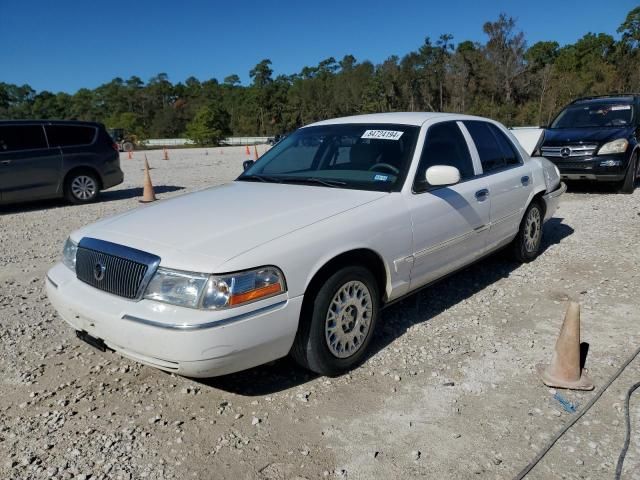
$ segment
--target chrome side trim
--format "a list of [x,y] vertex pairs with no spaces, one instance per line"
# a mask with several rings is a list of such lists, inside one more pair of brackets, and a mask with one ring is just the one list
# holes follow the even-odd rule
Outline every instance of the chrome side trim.
[[287,302],[287,299],[249,312],[236,315],[228,318],[202,323],[195,324],[183,323],[172,323],[170,324],[142,318],[126,314],[121,317],[123,320],[127,320],[158,328],[182,331],[192,331],[219,327],[233,323],[276,310],[284,306]]
[[504,222],[521,213],[520,211],[516,211],[506,215],[495,221],[491,222],[492,227]]
[[58,288],[58,284],[54,281],[51,278],[47,273],[46,278],[56,289]]
[[[461,242],[481,231],[481,230],[474,229],[458,236],[452,238],[430,247],[424,249],[417,252],[413,255],[415,259],[417,259],[435,252],[447,247],[454,245]],[[476,227],[481,229],[486,226],[482,226],[480,227]]]

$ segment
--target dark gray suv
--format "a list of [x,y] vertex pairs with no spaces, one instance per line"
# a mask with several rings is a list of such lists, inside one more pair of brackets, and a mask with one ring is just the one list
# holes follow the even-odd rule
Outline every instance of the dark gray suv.
[[103,125],[99,123],[72,121],[46,121],[0,121],[0,204],[63,197],[72,203],[79,204],[94,201],[101,190],[123,183],[123,173],[120,168],[119,153],[117,147]]

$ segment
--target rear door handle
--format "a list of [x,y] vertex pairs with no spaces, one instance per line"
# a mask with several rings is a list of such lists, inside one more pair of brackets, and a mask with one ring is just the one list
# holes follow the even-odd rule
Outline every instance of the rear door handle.
[[2,160],[4,161],[0,161],[0,165],[8,165],[13,161],[9,160]]
[[521,182],[523,186],[525,186],[529,185],[530,181],[530,177],[526,175],[522,177],[521,178]]
[[475,196],[478,201],[482,201],[486,200],[489,195],[489,190],[487,189],[480,189],[482,190],[478,190],[475,194]]

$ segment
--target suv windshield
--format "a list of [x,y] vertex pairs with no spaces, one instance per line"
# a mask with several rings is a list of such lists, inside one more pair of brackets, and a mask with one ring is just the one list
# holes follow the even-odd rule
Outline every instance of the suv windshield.
[[328,187],[383,191],[400,190],[413,155],[419,128],[415,126],[388,124],[335,124],[331,125],[302,128],[288,136],[266,153],[240,176],[238,180],[318,185]]
[[623,127],[631,124],[633,119],[633,108],[632,104],[618,100],[608,100],[602,101],[585,103],[568,106],[558,115],[551,125],[551,128],[578,128],[601,127]]

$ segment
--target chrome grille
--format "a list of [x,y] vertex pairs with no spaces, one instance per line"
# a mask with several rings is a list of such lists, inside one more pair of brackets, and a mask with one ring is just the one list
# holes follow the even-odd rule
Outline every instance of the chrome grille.
[[563,158],[576,157],[589,156],[593,155],[598,147],[598,145],[589,144],[581,145],[551,146],[545,146],[541,148],[542,155],[545,157],[558,157]]
[[100,290],[129,299],[137,299],[141,297],[151,277],[155,272],[160,261],[160,257],[110,242],[84,237],[79,244],[76,256],[76,274],[78,279]]

